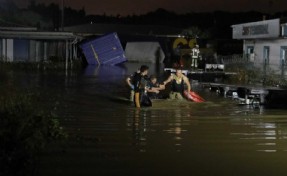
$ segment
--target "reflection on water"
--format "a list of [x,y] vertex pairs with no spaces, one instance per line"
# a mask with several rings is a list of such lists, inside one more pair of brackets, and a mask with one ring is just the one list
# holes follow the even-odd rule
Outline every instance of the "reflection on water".
[[70,139],[64,149],[55,145],[47,149],[42,156],[38,175],[170,175],[286,175],[287,139],[287,125],[286,110],[276,110],[260,108],[255,109],[248,106],[238,106],[230,100],[222,98],[205,90],[199,92],[208,102],[199,104],[185,101],[155,100],[151,108],[136,109],[127,99],[128,89],[124,82],[125,77],[133,72],[140,64],[125,65],[118,67],[87,68],[83,73],[32,75],[35,79],[29,82],[25,82],[25,86],[39,86],[47,92],[46,97],[57,94],[60,104],[58,110],[63,126],[69,133]]
[[281,116],[273,116],[265,115],[259,119],[257,118],[253,119],[249,119],[248,122],[244,123],[245,127],[248,127],[252,129],[252,130],[240,132],[232,132],[231,135],[237,136],[239,140],[246,141],[256,141],[256,146],[255,150],[259,152],[285,152],[287,148],[285,139],[287,134],[286,127],[286,117],[285,115]]

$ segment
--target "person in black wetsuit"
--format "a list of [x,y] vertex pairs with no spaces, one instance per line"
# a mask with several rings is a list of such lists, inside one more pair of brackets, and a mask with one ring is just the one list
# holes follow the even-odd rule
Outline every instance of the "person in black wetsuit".
[[146,93],[147,80],[147,76],[149,67],[145,65],[142,65],[140,68],[140,72],[135,74],[133,78],[133,83],[135,95],[134,99],[135,107],[141,108],[139,107],[143,106],[151,106],[152,104],[149,98]]
[[126,78],[126,82],[130,89],[130,98],[129,98],[132,103],[134,100],[134,94],[135,96],[134,92],[133,77],[134,77],[136,73],[140,73],[140,72],[139,68],[135,73],[131,75]]

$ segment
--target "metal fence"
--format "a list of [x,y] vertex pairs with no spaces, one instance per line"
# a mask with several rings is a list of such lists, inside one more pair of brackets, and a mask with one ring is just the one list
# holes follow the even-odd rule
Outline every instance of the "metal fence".
[[233,54],[235,55],[221,56],[218,57],[220,61],[224,64],[229,64],[242,63],[246,63],[250,62],[249,56],[248,58],[247,56],[240,54]]

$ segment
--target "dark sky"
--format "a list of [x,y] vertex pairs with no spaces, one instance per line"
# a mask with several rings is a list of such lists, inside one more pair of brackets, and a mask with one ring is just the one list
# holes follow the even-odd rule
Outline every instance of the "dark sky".
[[[163,8],[167,10],[177,12],[175,13],[199,12],[208,12],[217,10],[221,10],[233,12],[254,10],[262,12],[272,12],[283,11],[287,10],[287,0],[64,0],[65,4],[75,9],[85,8],[87,14],[101,14],[105,13],[108,15],[115,15],[119,14],[123,16],[130,14],[144,14],[150,11],[153,11],[159,8]],[[17,5],[21,7],[25,7],[31,0],[13,0]],[[34,0],[38,3],[44,3],[48,4],[52,2],[59,4],[63,0]]]

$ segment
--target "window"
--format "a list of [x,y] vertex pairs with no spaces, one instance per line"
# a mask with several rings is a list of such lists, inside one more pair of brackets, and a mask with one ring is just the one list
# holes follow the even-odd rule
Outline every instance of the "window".
[[14,39],[14,61],[28,61],[29,57],[29,40],[19,39]]

